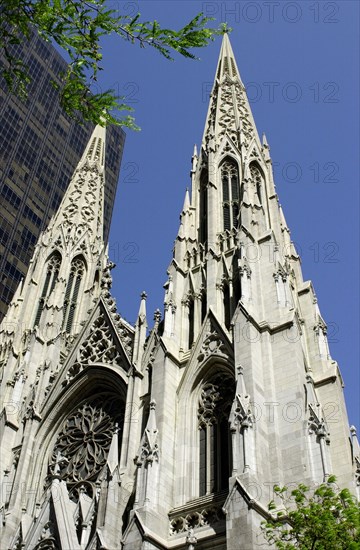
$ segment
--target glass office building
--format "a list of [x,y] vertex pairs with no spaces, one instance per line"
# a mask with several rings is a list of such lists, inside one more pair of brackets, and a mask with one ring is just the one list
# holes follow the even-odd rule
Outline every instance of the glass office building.
[[[66,62],[52,45],[44,41],[34,33],[32,39],[16,47],[16,52],[27,66],[32,80],[28,89],[28,99],[23,101],[8,93],[4,80],[0,77],[0,123],[1,127],[0,154],[0,322],[3,317],[19,282],[26,272],[39,234],[47,225],[59,205],[74,170],[93,130],[93,125],[89,123],[82,125],[68,117],[60,107],[58,93],[50,81],[60,81],[60,73],[66,69]],[[107,242],[119,174],[125,136],[121,128],[113,126],[108,128],[106,148],[106,170],[104,238]],[[0,64],[5,62],[0,53]]]

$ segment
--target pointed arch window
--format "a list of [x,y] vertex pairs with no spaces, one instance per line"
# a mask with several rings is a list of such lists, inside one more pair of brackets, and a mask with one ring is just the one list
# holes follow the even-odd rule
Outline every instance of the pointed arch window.
[[79,291],[82,279],[85,272],[85,263],[81,257],[76,257],[71,264],[70,272],[65,294],[64,305],[64,309],[63,326],[68,334],[71,332],[73,322],[78,300]]
[[228,230],[238,227],[239,205],[239,177],[237,163],[231,159],[226,159],[221,166],[222,194],[223,216],[223,226],[224,230]]
[[264,177],[262,172],[259,167],[256,163],[252,163],[250,166],[250,170],[251,178],[255,186],[255,188],[258,199],[259,204],[262,205],[262,194],[264,186]]
[[208,236],[207,234],[208,214],[208,174],[207,170],[203,170],[201,174],[200,183],[200,213],[199,228],[200,232],[199,239],[201,244],[206,244]]
[[188,338],[188,347],[190,350],[192,346],[194,341],[194,326],[195,306],[193,297],[190,297],[189,300],[188,309],[189,307],[188,320],[189,331]]
[[233,281],[233,312],[235,312],[235,310],[241,298],[241,293],[242,295],[241,288],[241,283],[239,270],[236,270],[234,274]]
[[199,443],[199,495],[202,496],[226,489],[232,466],[231,440],[229,426],[229,416],[234,396],[234,381],[222,373],[217,375],[204,384],[201,390],[198,409]]
[[46,265],[46,272],[44,284],[38,306],[34,322],[34,326],[39,326],[40,321],[41,317],[44,307],[46,299],[49,297],[53,290],[59,273],[61,262],[61,256],[59,252],[54,252],[50,257]]
[[223,282],[223,296],[224,318],[224,322],[227,329],[229,330],[231,321],[231,311],[230,294],[230,290],[228,282]]

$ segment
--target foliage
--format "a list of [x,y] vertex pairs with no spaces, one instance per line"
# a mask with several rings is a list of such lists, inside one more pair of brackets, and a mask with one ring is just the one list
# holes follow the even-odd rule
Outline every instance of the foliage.
[[[326,482],[317,487],[314,491],[310,491],[309,487],[301,484],[289,494],[287,487],[274,487],[274,491],[281,501],[283,510],[279,511],[273,519],[263,522],[262,527],[263,533],[268,542],[281,550],[291,550],[295,549],[310,550],[360,550],[360,528],[359,517],[360,509],[359,504],[347,489],[339,490],[335,484],[336,478],[331,475]],[[274,512],[276,508],[274,501],[269,504],[269,511]]]
[[[102,93],[91,94],[91,85],[97,81],[102,59],[101,40],[104,35],[115,35],[132,43],[137,43],[142,47],[148,46],[154,48],[167,59],[172,59],[172,50],[188,58],[197,59],[190,49],[205,46],[225,29],[211,29],[207,25],[211,19],[200,13],[178,31],[161,28],[157,21],[140,22],[140,13],[133,17],[121,14],[116,10],[108,9],[104,0],[2,0],[0,8],[0,45],[5,55],[5,64],[0,70],[10,92],[15,93],[22,98],[26,98],[30,78],[26,66],[16,54],[17,46],[24,40],[29,40],[33,32],[37,32],[44,40],[56,42],[70,56],[70,63],[60,85],[53,83],[60,90],[60,101],[65,111],[73,117],[79,112],[84,119],[97,123],[109,122],[137,129],[132,116],[119,117],[119,112],[133,110],[121,100],[125,98],[115,96],[114,90],[107,90]],[[115,110],[114,115],[109,113]]]

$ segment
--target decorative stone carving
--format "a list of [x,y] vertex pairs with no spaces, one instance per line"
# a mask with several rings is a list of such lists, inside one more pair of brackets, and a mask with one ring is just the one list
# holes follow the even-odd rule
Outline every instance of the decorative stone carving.
[[38,544],[35,546],[34,550],[58,550],[59,548],[55,536],[55,527],[52,521],[48,521],[44,526],[40,535]]
[[153,399],[150,403],[150,408],[149,417],[142,440],[139,454],[137,458],[137,464],[140,465],[147,462],[147,463],[155,461],[158,462],[159,460],[159,447],[157,442],[158,438],[158,430],[156,426],[155,411],[156,403]]
[[198,361],[201,362],[211,355],[215,355],[226,356],[226,347],[224,343],[219,335],[216,330],[214,330],[206,336],[203,342],[200,352],[198,356]]
[[116,348],[111,330],[105,319],[104,315],[100,315],[94,323],[91,329],[91,333],[80,349],[79,356],[81,363],[108,363],[115,364],[119,366],[121,365],[121,358],[119,353]]
[[321,335],[320,334],[320,330],[322,332],[323,336],[326,336],[327,334],[327,327],[323,321],[322,320],[318,320],[320,321],[314,326],[314,330],[317,336]]
[[91,404],[85,403],[73,412],[66,420],[55,444],[49,467],[50,476],[58,476],[70,485],[85,481],[95,481],[105,464],[112,439],[115,423],[114,418],[97,402]]
[[330,435],[327,428],[324,418],[318,414],[313,405],[309,404],[309,421],[308,419],[309,432],[310,434],[314,433],[320,438],[324,438],[326,443],[329,444],[330,442]]
[[241,430],[245,428],[253,427],[253,417],[250,405],[250,398],[248,395],[242,396],[240,394],[236,394],[235,397],[233,411],[234,415],[233,422],[234,426],[238,426]]
[[200,527],[209,526],[213,527],[215,525],[225,521],[225,516],[222,508],[222,504],[216,504],[210,503],[207,505],[200,505],[198,509],[187,513],[178,514],[174,515],[170,514],[170,535],[173,535],[188,532],[187,539],[187,543],[196,544],[197,540],[193,532]]
[[198,412],[198,422],[199,428],[219,423],[224,418],[228,419],[232,401],[233,401],[233,382],[222,374],[212,378],[210,382],[205,383],[201,391]]
[[[121,351],[118,346],[115,335],[111,326],[107,320],[105,313],[101,313],[91,326],[90,333],[80,348],[77,355],[77,361],[69,367],[64,384],[66,384],[84,369],[88,365],[99,363],[103,363],[128,369],[128,363],[123,359]],[[116,311],[116,304],[115,307],[115,312],[110,312],[113,318],[117,331],[118,336],[122,343],[126,353],[131,356],[133,340],[133,335],[130,336],[130,332],[123,323],[120,316]]]

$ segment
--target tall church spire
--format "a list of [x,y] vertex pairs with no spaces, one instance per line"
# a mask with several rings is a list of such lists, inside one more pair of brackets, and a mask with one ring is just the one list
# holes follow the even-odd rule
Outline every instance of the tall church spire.
[[[260,143],[227,34],[223,40],[203,144],[198,154],[194,149],[191,173],[192,193],[186,193],[172,259],[165,284],[164,321],[156,311],[155,327],[148,336],[144,292],[135,328],[121,319],[110,293],[110,267],[101,237],[104,130],[97,128],[74,175],[59,212],[37,246],[32,265],[3,328],[4,340],[0,347],[0,363],[5,363],[0,398],[4,404],[1,430],[4,471],[3,511],[4,547],[14,550],[121,548],[182,548],[196,546],[227,549],[266,546],[261,534],[261,522],[268,517],[269,487],[292,483],[319,484],[333,472],[339,484],[355,489],[353,473],[359,480],[359,451],[354,428],[351,448],[340,372],[328,349],[326,331],[311,283],[303,281],[300,264],[274,187],[269,145]],[[24,323],[16,336],[16,318]]]
[[[21,319],[24,329],[32,331],[35,327],[52,340],[64,331],[68,334],[79,331],[80,324],[89,309],[101,292],[101,274],[107,262],[105,245],[103,241],[105,168],[105,142],[106,128],[96,126],[70,181],[66,192],[57,212],[52,219],[47,229],[41,234],[33,255],[27,275],[16,295],[5,319],[8,325],[10,313],[12,323]],[[35,305],[32,309],[26,308],[28,301]],[[15,338],[21,338],[21,332],[17,331]]]
[[104,192],[105,146],[106,128],[97,124],[74,173],[59,208],[50,225],[48,231],[54,233],[61,227],[66,241],[78,241],[87,231],[90,241],[102,240],[103,230]]
[[228,33],[224,33],[209,106],[202,143],[206,151],[217,148],[221,143],[226,135],[237,148],[249,145],[250,141],[254,138],[259,142],[258,136],[243,82],[242,82],[230,41]]

